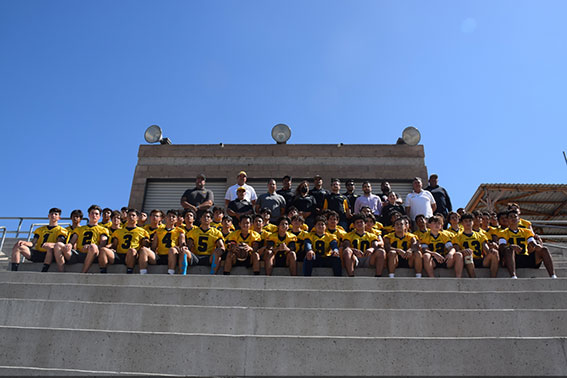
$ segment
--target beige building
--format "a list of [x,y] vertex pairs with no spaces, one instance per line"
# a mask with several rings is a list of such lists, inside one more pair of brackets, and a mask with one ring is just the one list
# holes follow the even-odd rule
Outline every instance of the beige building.
[[247,172],[249,185],[254,186],[258,195],[267,192],[267,179],[275,178],[280,189],[283,175],[291,175],[294,189],[302,178],[311,181],[314,175],[318,174],[322,176],[325,188],[329,190],[331,177],[343,180],[342,191],[344,193],[344,179],[355,179],[357,193],[361,194],[361,183],[368,179],[373,185],[373,193],[380,193],[380,183],[384,180],[389,181],[394,191],[404,198],[412,190],[411,183],[414,176],[421,176],[426,182],[428,175],[424,159],[424,149],[422,145],[412,146],[406,144],[384,145],[367,144],[358,145],[277,144],[236,145],[140,145],[138,159],[133,180],[129,203],[129,207],[140,208],[147,212],[154,208],[165,210],[172,208],[180,208],[180,198],[184,191],[194,187],[196,174],[203,173],[207,178],[206,187],[214,192],[216,205],[223,206],[226,189],[236,183],[236,176],[241,169]]

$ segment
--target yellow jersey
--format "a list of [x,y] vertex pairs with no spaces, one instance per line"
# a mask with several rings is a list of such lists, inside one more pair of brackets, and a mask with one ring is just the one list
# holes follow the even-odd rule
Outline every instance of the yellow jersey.
[[182,229],[178,227],[174,227],[170,229],[165,227],[163,228],[158,228],[155,232],[155,238],[157,238],[157,246],[155,252],[159,255],[167,255],[170,249],[179,245],[179,236],[184,233]]
[[68,231],[61,226],[57,225],[58,226],[44,226],[37,228],[34,232],[34,239],[37,238],[37,241],[33,248],[34,249],[41,252],[47,252],[46,248],[42,248],[43,243],[56,243],[60,237],[64,240],[67,240]]
[[529,255],[528,248],[529,242],[535,242],[534,233],[530,229],[526,228],[518,228],[515,232],[507,227],[500,235],[500,244],[505,244],[501,241],[505,241],[507,245],[508,244],[512,244],[517,245],[523,249],[518,253],[515,254],[522,255]]
[[518,227],[523,228],[531,228],[532,224],[531,222],[525,219],[521,218],[520,218],[518,223]]
[[155,233],[158,229],[165,228],[165,225],[163,224],[158,225],[158,227],[156,228],[151,227],[151,225],[150,224],[146,224],[143,228],[147,231],[150,236],[150,241],[153,241],[153,236],[154,238]]
[[243,236],[241,230],[237,230],[230,233],[227,238],[227,242],[231,242],[239,244],[244,243],[252,247],[254,242],[258,242],[260,244],[262,241],[262,236],[258,233],[256,231],[250,230],[246,237]]
[[197,255],[212,255],[216,247],[217,240],[223,240],[223,236],[222,232],[215,228],[211,227],[205,231],[200,227],[195,227],[188,233],[188,238],[192,240],[194,246],[191,252]]
[[444,231],[440,231],[438,235],[434,236],[430,231],[426,234],[419,240],[421,245],[424,250],[426,247],[429,251],[436,252],[444,256],[452,246],[452,237],[450,233]]
[[80,227],[80,225],[74,228],[73,229],[72,225],[68,225],[70,226],[65,227],[65,229],[67,232],[66,243],[69,243],[70,238],[74,231]]
[[310,242],[312,246],[312,249],[316,255],[326,257],[331,256],[332,252],[339,248],[338,242],[336,236],[325,232],[322,236],[318,236],[316,232],[312,232],[306,235],[305,242]]
[[365,231],[362,235],[358,234],[356,231],[351,231],[344,236],[344,241],[349,241],[351,246],[352,247],[359,250],[364,251],[371,247],[373,242],[379,240],[376,234]]
[[114,231],[111,236],[111,240],[117,239],[116,252],[120,254],[126,254],[129,249],[133,248],[137,250],[140,250],[142,240],[150,238],[149,233],[144,229],[140,227],[136,227],[132,228],[124,227]]
[[108,229],[98,224],[94,226],[87,225],[79,227],[75,230],[73,234],[76,234],[78,237],[76,244],[76,249],[82,252],[82,248],[86,245],[90,244],[94,244],[98,245],[100,243],[102,236],[106,236],[108,238],[110,234]]
[[417,239],[416,236],[410,233],[405,233],[405,235],[401,238],[396,235],[395,232],[393,232],[385,236],[385,239],[388,239],[392,248],[397,249],[401,249],[407,251]]
[[340,226],[336,226],[338,227],[334,230],[331,230],[327,228],[326,231],[328,233],[336,236],[338,242],[341,243],[344,239],[344,238],[347,234],[347,232]]
[[452,243],[459,246],[463,249],[471,249],[473,252],[473,259],[481,259],[483,256],[483,243],[488,241],[487,237],[480,233],[473,231],[472,234],[467,234],[463,231],[458,234],[452,239]]
[[[296,249],[296,244],[297,238],[294,234],[290,232],[286,232],[286,233],[282,238],[277,231],[269,235],[269,236],[266,240],[266,247],[274,246],[274,250],[277,250],[280,245],[284,244],[293,251],[297,250]],[[285,254],[285,252],[281,252],[278,254]]]

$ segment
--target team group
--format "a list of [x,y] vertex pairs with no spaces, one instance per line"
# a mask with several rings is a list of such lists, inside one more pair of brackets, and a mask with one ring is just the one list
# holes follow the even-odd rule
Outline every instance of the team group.
[[42,270],[47,272],[54,259],[59,271],[64,271],[66,264],[83,264],[82,271],[88,272],[93,263],[97,261],[101,273],[106,273],[109,264],[124,264],[128,273],[132,273],[137,262],[141,274],[147,273],[148,265],[167,265],[169,274],[187,274],[191,266],[202,265],[210,267],[211,275],[222,269],[227,276],[234,266],[246,266],[259,275],[263,260],[266,275],[271,275],[274,267],[287,267],[291,275],[297,275],[297,262],[303,262],[303,275],[310,276],[314,267],[330,267],[335,276],[341,276],[344,268],[348,276],[354,276],[358,267],[373,267],[378,278],[387,267],[389,277],[394,277],[397,267],[414,268],[416,277],[421,277],[423,271],[432,278],[436,268],[451,269],[459,279],[465,269],[469,277],[476,277],[475,269],[488,268],[492,277],[496,277],[500,266],[505,267],[512,278],[516,278],[516,268],[538,268],[543,263],[550,277],[556,278],[551,255],[538,236],[534,234],[530,222],[520,218],[520,210],[517,204],[509,204],[506,211],[498,213],[482,212],[465,213],[463,209],[453,212],[448,192],[437,184],[437,174],[430,177],[429,186],[423,190],[421,178],[414,178],[412,191],[403,203],[387,182],[382,183],[382,195],[374,195],[370,182],[363,182],[361,196],[354,194],[354,181],[348,179],[345,193],[340,193],[340,180],[332,179],[330,191],[324,190],[321,176],[314,176],[312,189],[307,181],[302,181],[293,192],[291,176],[284,176],[281,190],[276,190],[276,180],[268,180],[267,193],[257,196],[254,188],[246,184],[247,174],[243,171],[237,175],[237,183],[227,189],[224,208],[216,207],[213,192],[205,188],[206,176],[197,175],[195,188],[187,190],[179,200],[184,210],[151,210],[149,217],[135,209],[123,208],[119,211],[92,205],[88,210],[88,224],[81,226],[82,210],[74,210],[71,214],[72,224],[66,228],[58,225],[62,210],[53,207],[49,212],[49,225],[36,229],[30,242],[18,241],[12,251],[12,270],[18,270],[21,257],[44,264]]

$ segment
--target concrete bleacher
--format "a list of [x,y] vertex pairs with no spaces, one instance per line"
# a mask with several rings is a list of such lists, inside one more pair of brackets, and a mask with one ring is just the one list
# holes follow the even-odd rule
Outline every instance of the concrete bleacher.
[[[148,275],[125,275],[123,266],[111,267],[112,274],[79,274],[75,265],[66,273],[57,273],[54,264],[49,273],[39,273],[42,264],[23,263],[19,272],[0,270],[2,333],[0,375],[104,375],[108,374],[245,376],[257,375],[565,375],[567,371],[567,279],[566,268],[557,269],[558,279],[549,279],[544,269],[518,271],[519,280],[510,280],[502,269],[501,278],[451,279],[450,272],[436,270],[443,278],[414,278],[412,270],[400,269],[396,278],[374,278],[372,269],[360,270],[357,278],[331,277],[331,269],[315,268],[314,277],[289,277],[285,269],[277,269],[275,277],[253,276],[246,268],[236,267],[231,276],[209,275],[204,267],[198,267],[186,276],[164,274],[164,267],[153,267]],[[564,249],[555,247],[551,250],[557,265],[565,266]],[[479,276],[488,276],[486,269]]]

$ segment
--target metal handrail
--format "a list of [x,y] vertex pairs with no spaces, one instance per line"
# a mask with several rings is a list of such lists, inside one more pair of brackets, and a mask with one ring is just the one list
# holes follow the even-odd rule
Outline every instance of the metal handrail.
[[[33,230],[35,230],[36,226],[47,226],[50,224],[48,223],[34,223],[30,225],[30,229],[28,233],[28,236],[27,241],[29,242],[33,233]],[[63,226],[70,225],[70,223],[58,223],[59,226]]]
[[0,230],[2,231],[2,236],[0,242],[0,251],[4,250],[3,249],[5,239],[7,231],[6,227],[2,226],[0,226]]
[[[22,225],[25,220],[48,220],[49,218],[45,216],[40,217],[0,217],[0,221],[3,220],[14,220],[18,221],[18,225],[16,230],[6,230],[5,233],[8,234],[15,234],[15,238],[19,238],[21,233],[28,233],[28,241],[31,234],[31,232],[22,231]],[[71,221],[71,217],[63,217],[59,220],[66,220]],[[89,219],[85,218],[80,222],[87,222]]]

